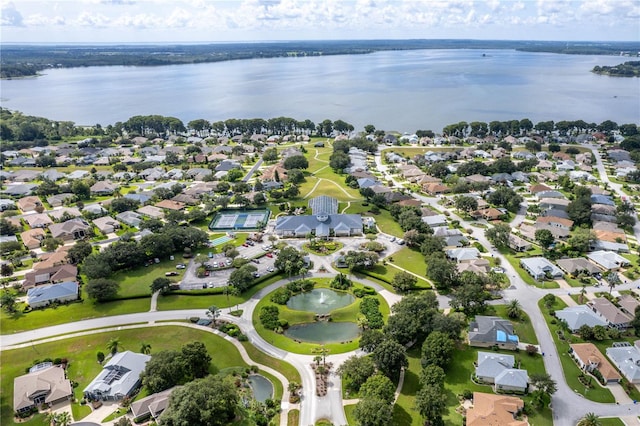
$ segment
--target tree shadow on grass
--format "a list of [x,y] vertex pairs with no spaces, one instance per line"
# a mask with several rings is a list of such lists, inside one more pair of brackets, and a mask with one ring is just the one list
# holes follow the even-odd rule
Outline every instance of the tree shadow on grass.
[[401,426],[412,425],[412,418],[410,413],[409,413],[402,407],[397,404],[395,404],[393,408],[393,415],[391,424],[394,425]]

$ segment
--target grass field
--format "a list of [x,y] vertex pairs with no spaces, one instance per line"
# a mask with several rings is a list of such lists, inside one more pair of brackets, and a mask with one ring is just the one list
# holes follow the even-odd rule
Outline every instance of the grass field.
[[[121,350],[139,351],[142,341],[152,346],[152,354],[162,350],[173,349],[178,350],[186,343],[197,341],[204,343],[213,360],[210,370],[213,373],[227,368],[247,366],[233,344],[214,334],[190,328],[170,326],[160,328],[156,327],[101,333],[31,346],[26,348],[0,352],[3,369],[1,380],[0,413],[0,423],[4,425],[13,424],[13,379],[18,376],[24,374],[26,368],[30,367],[35,360],[47,358],[68,358],[70,362],[67,373],[69,378],[79,384],[73,393],[78,401],[82,398],[82,391],[101,370],[101,366],[96,362],[96,351],[106,352],[106,343],[112,338],[119,338]],[[84,415],[88,414],[87,408],[75,403],[74,414],[84,412]],[[37,419],[26,424],[44,424]]]
[[[314,313],[306,311],[299,311],[290,309],[285,305],[277,305],[270,301],[269,294],[257,303],[253,316],[253,323],[256,330],[266,341],[273,345],[290,352],[302,354],[312,354],[323,346],[332,354],[348,352],[358,348],[359,338],[346,342],[328,343],[323,345],[305,342],[296,342],[283,334],[279,334],[271,330],[267,330],[261,323],[259,319],[260,311],[263,306],[273,305],[279,307],[279,319],[285,319],[292,325],[299,323],[314,322]],[[331,316],[332,320],[336,322],[345,321],[351,321],[355,322],[359,312],[359,306],[362,299],[356,299],[355,302],[345,307],[332,311]],[[389,307],[381,296],[377,295],[377,297],[380,302],[380,310],[386,320],[389,313]],[[328,287],[329,279],[315,279],[316,284],[315,288]]]
[[601,418],[600,421],[601,422],[601,426],[626,426],[626,424],[619,418]]
[[417,286],[421,288],[431,288],[430,283],[424,278],[426,273],[427,267],[424,256],[417,250],[407,247],[405,247],[392,255],[393,261],[391,264],[399,267],[418,275],[424,279],[419,279]]
[[238,304],[246,302],[249,299],[257,292],[283,278],[282,274],[278,274],[270,278],[251,288],[239,296],[226,295],[222,294],[214,295],[208,295],[198,294],[198,290],[194,290],[192,295],[178,294],[169,294],[158,298],[157,310],[176,310],[200,308],[206,309],[210,306],[214,305],[220,308],[229,308],[234,307]]
[[381,209],[379,214],[374,214],[369,211],[371,205],[365,207],[361,201],[359,202],[351,202],[351,204],[345,213],[352,214],[360,214],[364,216],[369,216],[375,218],[378,228],[383,232],[397,237],[401,237],[405,234],[400,226],[391,216],[388,210]]
[[177,282],[181,280],[185,270],[179,270],[174,267],[178,264],[183,262],[182,258],[174,260],[162,260],[160,263],[151,265],[147,267],[141,267],[131,270],[117,272],[109,277],[120,284],[120,288],[118,293],[118,297],[125,298],[143,296],[151,296],[150,286],[155,278],[165,277],[165,272],[173,271],[178,272],[178,276],[170,277],[172,281]]
[[87,319],[148,311],[150,306],[150,298],[135,299],[127,300],[119,300],[102,303],[95,303],[86,299],[86,294],[82,293],[83,301],[53,308],[49,308],[41,310],[36,310],[23,314],[22,313],[10,316],[3,311],[0,314],[0,330],[2,334],[6,334],[36,329],[43,327],[55,325]]
[[419,380],[419,375],[422,368],[420,361],[420,349],[415,349],[407,352],[409,364],[409,368],[405,370],[405,374],[403,386],[400,394],[393,408],[392,426],[421,426],[424,424],[419,413],[415,409],[415,396],[420,387]]

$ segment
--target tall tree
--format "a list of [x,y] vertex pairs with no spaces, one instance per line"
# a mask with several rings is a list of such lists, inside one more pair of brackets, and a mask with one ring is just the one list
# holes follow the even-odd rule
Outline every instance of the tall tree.
[[240,400],[237,390],[231,378],[223,378],[219,376],[211,375],[205,378],[190,382],[181,387],[174,390],[170,399],[168,407],[162,416],[162,424],[166,426],[223,426],[233,423]]
[[401,369],[408,366],[408,361],[406,355],[406,351],[405,347],[393,340],[387,339],[378,345],[373,352],[373,359],[376,365],[381,372],[391,378],[396,378],[399,376]]

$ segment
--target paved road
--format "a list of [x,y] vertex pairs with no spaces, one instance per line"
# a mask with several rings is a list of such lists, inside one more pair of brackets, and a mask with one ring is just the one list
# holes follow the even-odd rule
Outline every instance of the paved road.
[[246,176],[242,179],[242,181],[247,182],[250,180],[252,176],[255,172],[261,165],[263,162],[263,160],[260,156],[260,158],[256,163],[249,171]]

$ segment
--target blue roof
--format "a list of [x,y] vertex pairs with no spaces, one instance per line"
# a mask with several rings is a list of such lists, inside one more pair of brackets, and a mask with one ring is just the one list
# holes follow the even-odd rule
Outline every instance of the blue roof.
[[507,338],[507,336],[505,332],[501,330],[497,330],[496,333],[496,341],[499,342],[506,342]]

